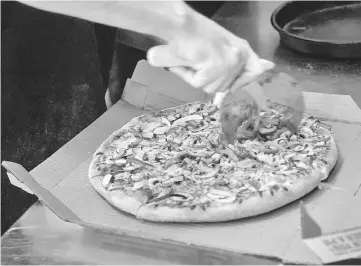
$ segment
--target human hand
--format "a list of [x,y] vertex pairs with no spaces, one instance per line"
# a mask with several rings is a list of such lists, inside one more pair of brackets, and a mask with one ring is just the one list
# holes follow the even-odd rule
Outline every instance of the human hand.
[[234,35],[214,22],[194,11],[192,11],[188,17],[185,27],[179,32],[174,34],[173,38],[169,40],[167,44],[154,47],[149,50],[147,55],[149,63],[157,67],[166,67],[172,72],[179,76],[194,87],[203,89],[206,92],[211,94],[228,90],[233,90],[249,82],[261,74],[265,71],[274,67],[273,63],[266,60],[260,59],[250,46],[248,42]]

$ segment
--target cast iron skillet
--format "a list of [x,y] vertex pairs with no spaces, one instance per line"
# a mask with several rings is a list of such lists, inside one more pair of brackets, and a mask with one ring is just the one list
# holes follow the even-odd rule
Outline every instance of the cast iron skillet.
[[361,58],[361,1],[290,1],[279,6],[273,13],[271,17],[271,22],[273,26],[279,33],[281,43],[294,50],[303,53],[322,57],[345,58]]

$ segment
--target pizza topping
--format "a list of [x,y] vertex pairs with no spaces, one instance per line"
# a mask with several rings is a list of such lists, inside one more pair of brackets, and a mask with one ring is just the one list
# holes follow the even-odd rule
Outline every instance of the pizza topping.
[[127,162],[127,160],[123,158],[115,160],[114,159],[114,163],[120,165],[125,165]]
[[182,154],[180,155],[179,155],[166,161],[164,165],[163,166],[164,169],[168,169],[171,166],[181,161],[183,156],[183,154]]
[[166,118],[162,117],[161,120],[162,124],[160,126],[153,129],[153,133],[157,135],[162,135],[166,133],[171,127],[171,124]]
[[278,150],[276,149],[271,149],[271,148],[264,145],[259,144],[257,145],[252,145],[252,148],[256,149],[259,152],[267,154],[274,154],[278,153]]
[[142,173],[134,173],[132,174],[131,175],[131,180],[132,180],[136,182],[142,180],[144,178],[144,174]]
[[164,200],[170,197],[173,193],[173,189],[171,188],[167,189],[169,190],[163,190],[163,193],[160,193],[158,196],[150,198],[149,200],[148,198],[147,204],[154,203],[156,203]]
[[171,199],[178,202],[183,202],[193,200],[194,198],[193,196],[187,193],[181,192],[176,192],[171,195]]
[[263,135],[269,135],[275,133],[277,131],[277,127],[276,126],[266,127],[262,126],[264,127],[259,128],[259,132]]
[[305,150],[306,146],[303,144],[298,144],[300,145],[296,145],[292,147],[292,150],[297,152],[301,152],[301,151]]
[[114,182],[114,176],[110,174],[106,174],[108,175],[105,175],[102,181],[102,186],[107,189],[108,188],[110,184]]
[[213,114],[218,110],[217,106],[212,104],[213,105],[208,105],[205,109],[204,111],[206,112],[208,116],[209,116]]
[[162,135],[166,133],[170,128],[171,127],[165,126],[161,127],[159,127],[154,129],[153,132],[154,134],[158,135]]
[[213,168],[209,168],[205,166],[204,166],[199,169],[193,174],[195,178],[202,179],[206,179],[214,177],[219,171],[220,169],[219,167]]
[[323,122],[320,122],[320,126],[324,128],[329,131],[331,131],[332,127],[332,126],[327,124]]
[[237,167],[242,168],[252,168],[255,164],[256,166],[256,162],[250,159],[243,159],[245,160],[238,161],[236,164]]
[[264,144],[267,145],[273,149],[280,151],[284,151],[285,149],[284,145],[283,147],[281,143],[282,143],[284,142],[281,142],[285,140],[281,140],[280,143],[279,143],[272,141],[268,141]]
[[201,120],[204,118],[200,115],[191,115],[189,116],[183,117],[175,121],[171,126],[172,128],[175,127],[181,126],[185,126],[188,121],[197,120]]
[[182,167],[181,169],[178,165],[174,164],[172,165],[167,169],[166,169],[165,173],[171,176],[177,176],[181,174],[182,172]]
[[162,184],[169,185],[179,182],[183,181],[184,179],[182,175],[181,175],[174,177],[163,182],[164,183]]
[[221,203],[231,203],[235,201],[236,200],[236,196],[231,192],[229,191],[225,191],[216,189],[212,189],[208,192],[207,197],[208,198],[212,200]]
[[116,180],[123,179],[127,179],[132,175],[128,172],[123,171],[121,172],[114,175],[114,176]]
[[234,161],[238,161],[238,157],[237,156],[230,148],[226,148],[226,149],[221,151],[222,153],[228,156],[228,157]]
[[135,182],[133,186],[133,187],[135,190],[139,189],[143,187],[147,184],[146,180],[140,180],[142,181]]
[[150,178],[148,181],[148,186],[151,188],[159,184],[165,180],[162,178]]
[[[152,168],[156,167],[152,164],[137,158],[133,157],[129,157],[128,160],[128,162],[131,162],[135,164],[136,165],[143,166],[148,168]],[[128,167],[127,169],[129,169]],[[125,168],[124,170],[126,170]]]
[[200,111],[201,109],[201,108],[200,104],[194,104],[193,106],[192,104],[188,111],[189,114],[193,114]]

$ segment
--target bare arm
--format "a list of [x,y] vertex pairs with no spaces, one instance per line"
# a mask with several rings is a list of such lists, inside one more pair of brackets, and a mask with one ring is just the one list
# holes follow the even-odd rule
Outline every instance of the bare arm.
[[94,22],[147,34],[156,36],[166,41],[173,39],[174,35],[178,35],[188,27],[190,27],[190,18],[196,12],[183,2],[179,0],[173,1],[82,1],[31,1],[19,0],[24,4],[47,11],[75,17]]

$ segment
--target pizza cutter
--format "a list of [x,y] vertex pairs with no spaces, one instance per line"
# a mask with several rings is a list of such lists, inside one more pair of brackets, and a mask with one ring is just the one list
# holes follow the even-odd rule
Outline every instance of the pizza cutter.
[[237,139],[248,139],[255,135],[260,129],[260,120],[270,111],[269,107],[277,105],[282,118],[282,122],[288,129],[292,133],[296,132],[300,124],[303,117],[305,106],[302,89],[295,80],[288,74],[279,72],[274,69],[270,69],[243,86],[232,91],[228,91],[224,93],[218,93],[212,102],[220,108],[220,121],[222,130],[225,138],[228,143],[232,143]]

